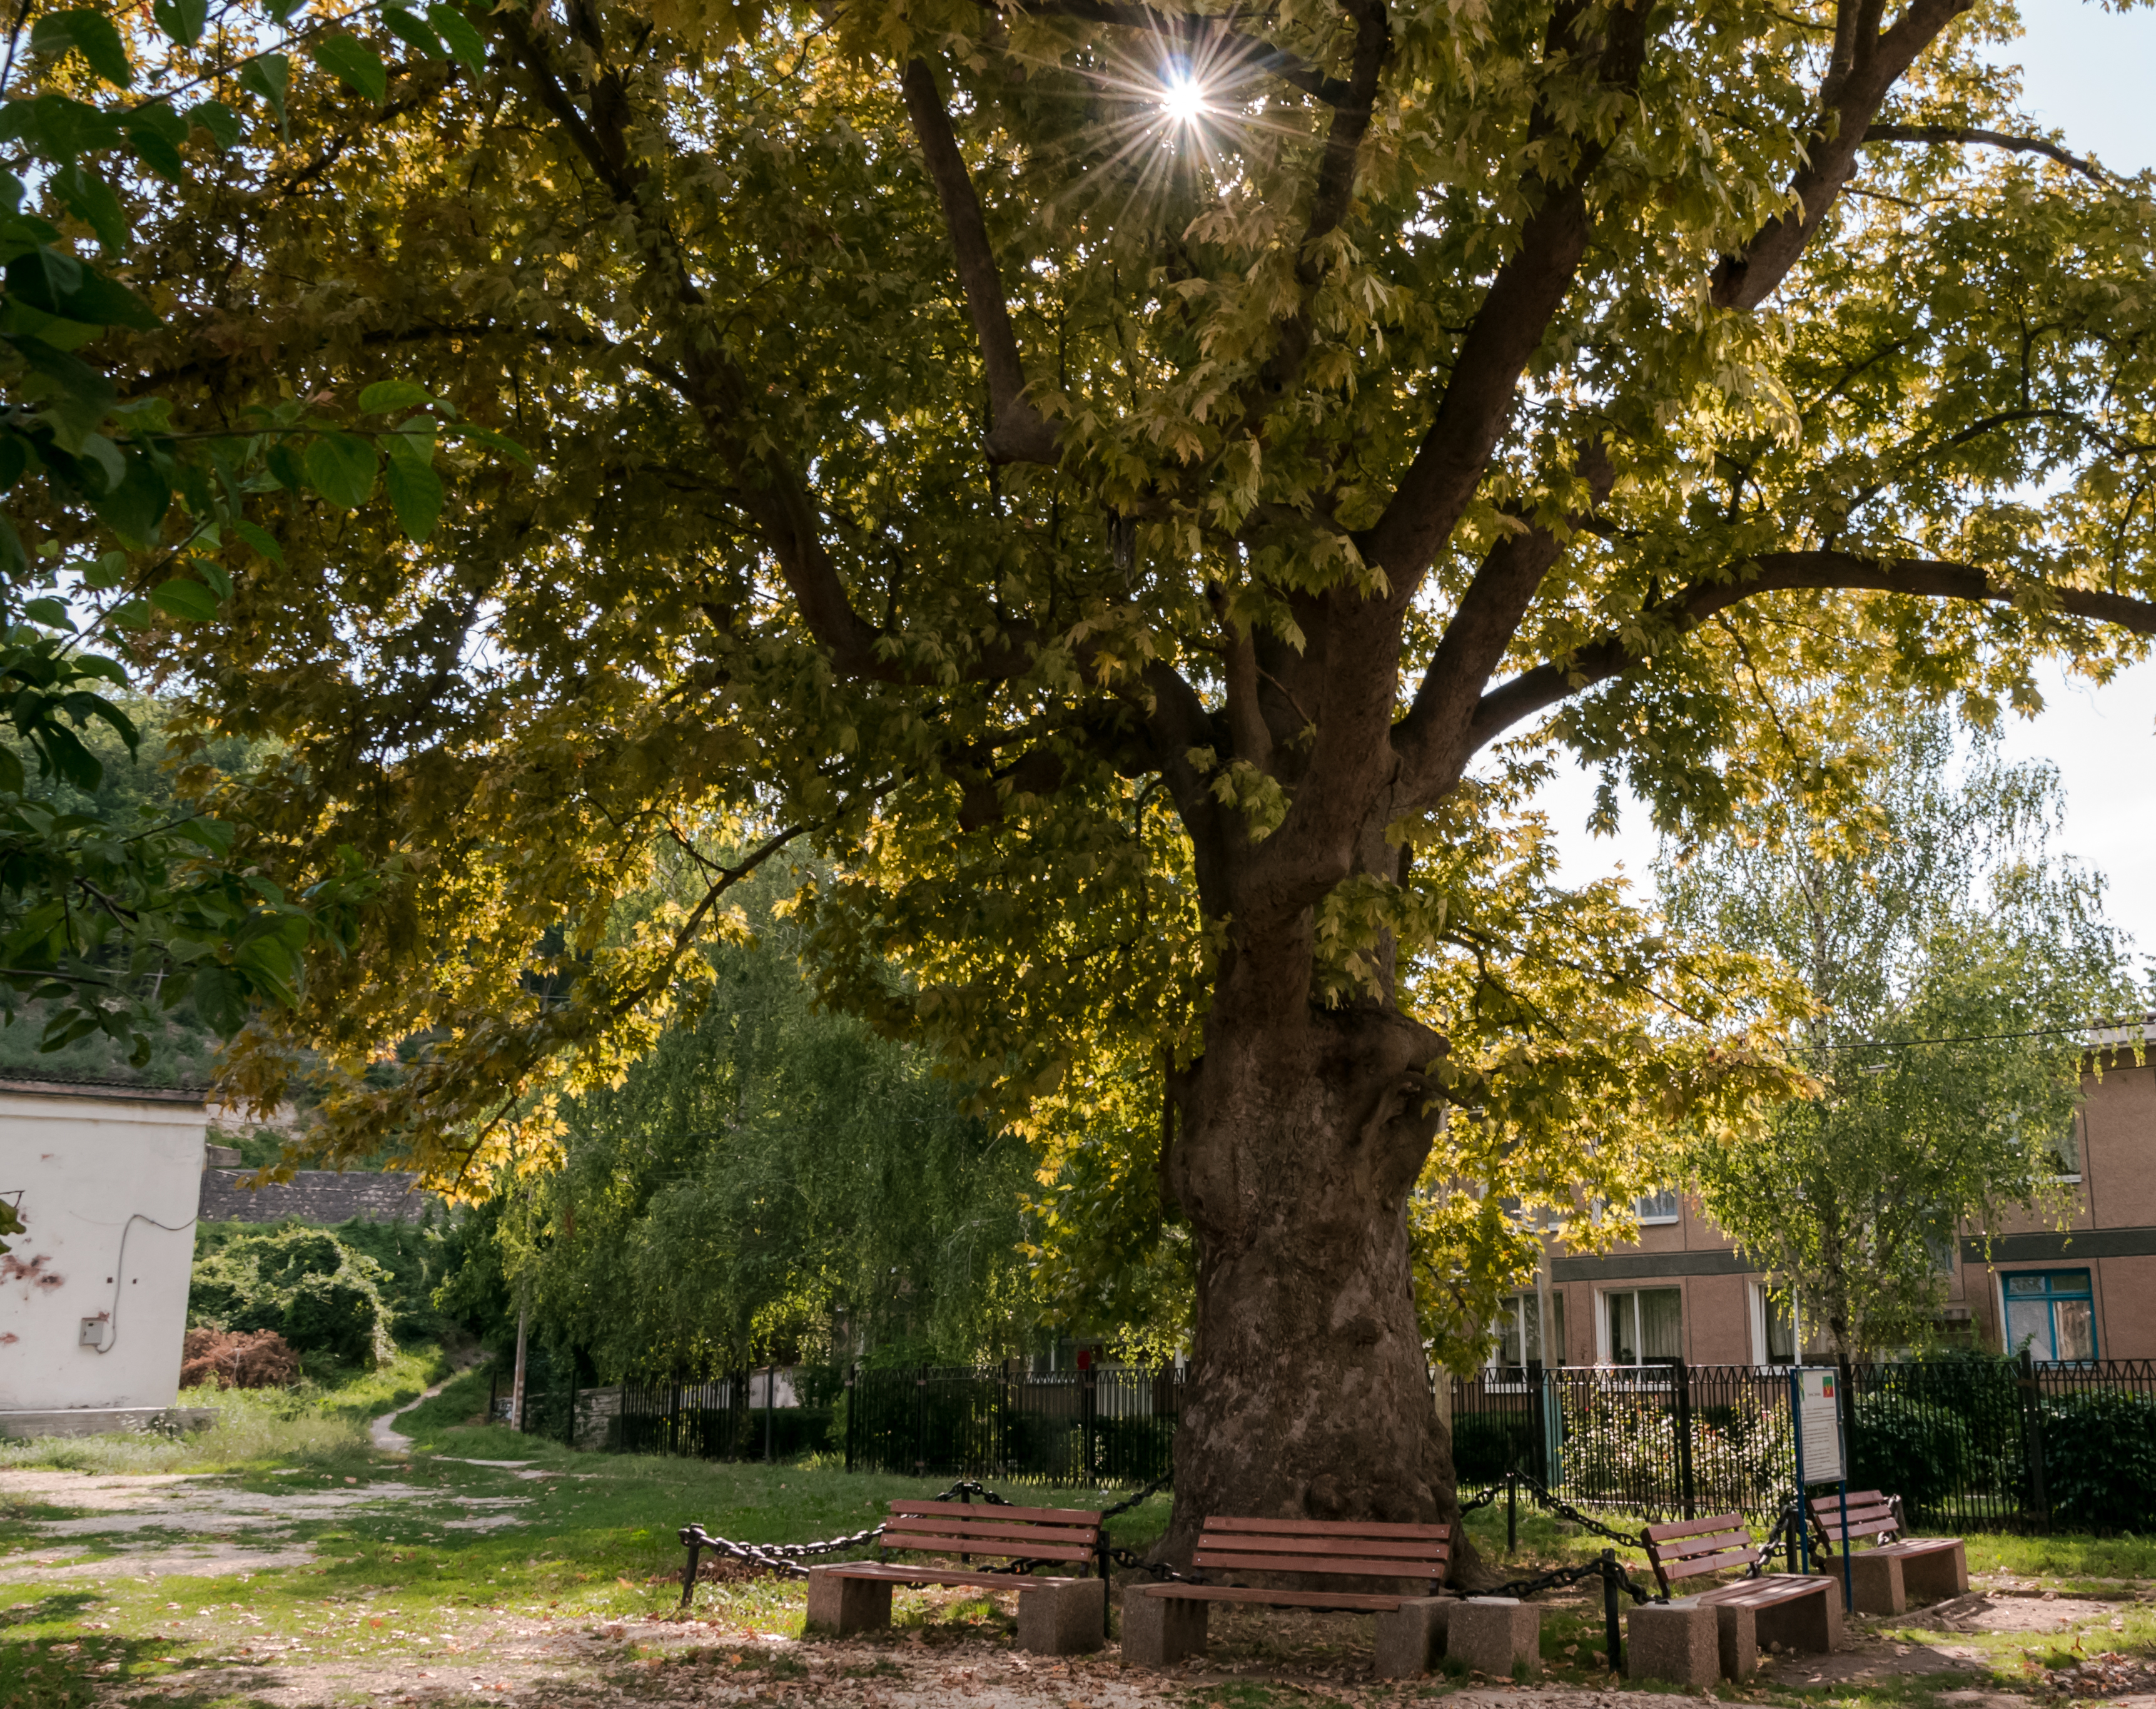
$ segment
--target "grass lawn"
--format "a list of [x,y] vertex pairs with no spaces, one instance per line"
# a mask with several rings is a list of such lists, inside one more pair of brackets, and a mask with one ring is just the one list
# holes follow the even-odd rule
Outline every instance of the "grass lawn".
[[[934,1480],[850,1475],[831,1464],[743,1465],[588,1454],[471,1421],[485,1407],[487,1373],[470,1372],[399,1422],[415,1446],[393,1456],[369,1446],[364,1422],[443,1373],[440,1359],[420,1355],[345,1388],[294,1396],[226,1394],[217,1428],[184,1442],[119,1439],[0,1446],[0,1703],[10,1709],[83,1709],[111,1701],[228,1709],[297,1702],[400,1704],[485,1688],[503,1701],[548,1703],[593,1690],[623,1702],[690,1688],[726,1701],[776,1691],[789,1679],[883,1680],[895,1691],[921,1666],[966,1657],[1014,1669],[1009,1603],[963,1592],[901,1592],[892,1635],[845,1645],[798,1645],[805,1602],[800,1581],[732,1572],[700,1585],[694,1622],[675,1621],[685,1522],[743,1542],[795,1542],[870,1526],[892,1496],[923,1494]],[[2156,1544],[2130,1539],[1971,1537],[1972,1572],[2003,1587],[2059,1593],[2071,1629],[1956,1635],[1960,1673],[1806,1685],[1798,1666],[1725,1698],[1930,1709],[1953,1688],[2020,1691],[2080,1652],[2156,1653],[2156,1613],[2120,1597],[2118,1580],[2156,1578]],[[1109,1658],[1081,1665],[1147,1701],[1204,1706],[1347,1701],[1440,1694],[1470,1682],[1441,1676],[1397,1688],[1368,1681],[1367,1621],[1239,1609],[1215,1616],[1214,1664],[1247,1676],[1189,1687],[1167,1676],[1123,1674]],[[1543,1650],[1552,1684],[1608,1690],[1599,1583],[1544,1603]],[[1566,1522],[1522,1508],[1518,1554],[1506,1559],[1501,1505],[1468,1522],[1486,1563],[1507,1575],[1594,1557],[1604,1543]],[[1159,1496],[1112,1522],[1116,1542],[1140,1548],[1166,1527],[1168,1501]],[[1872,1625],[1866,1639],[1881,1655],[1940,1644],[1941,1633]],[[50,1474],[65,1470],[185,1480],[99,1491]],[[1097,1505],[1101,1492],[1011,1489],[1039,1505]]]

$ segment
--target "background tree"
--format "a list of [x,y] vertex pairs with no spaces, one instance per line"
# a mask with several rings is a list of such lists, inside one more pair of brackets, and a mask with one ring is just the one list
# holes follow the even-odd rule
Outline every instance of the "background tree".
[[[952,1055],[1014,1132],[1113,1076],[1158,1075],[1155,1182],[1190,1230],[1194,1382],[1178,1441],[1178,1537],[1208,1511],[1431,1517],[1450,1511],[1451,1471],[1428,1404],[1408,1203],[1435,1167],[1462,1232],[1496,1167],[1624,1201],[1660,1136],[1687,1120],[1730,1129],[1797,1079],[1772,1054],[1781,1001],[1724,957],[1687,952],[1608,892],[1568,897],[1537,877],[1520,791],[1550,742],[1626,776],[1669,828],[1708,824],[1805,759],[1803,717],[1766,742],[1769,686],[1794,681],[1995,710],[2047,653],[2101,675],[2149,634],[2150,198],[2028,128],[1984,40],[2015,25],[1997,0],[1717,7],[1561,0],[1493,12],[1354,0],[1246,14],[1065,0],[801,9],[552,0],[346,20],[234,149],[141,202],[130,280],[174,313],[128,350],[182,425],[227,433],[276,398],[347,397],[396,371],[533,451],[530,477],[463,466],[425,542],[298,485],[271,493],[282,562],[228,552],[234,598],[189,654],[206,722],[281,743],[280,790],[258,813],[269,875],[309,883],[346,846],[399,874],[345,961],[314,957],[300,1008],[243,1039],[229,1090],[271,1101],[308,1050],[331,1064],[324,1142],[357,1152],[393,1132],[439,1173],[552,1142],[534,1089],[605,1085],[709,979],[698,951],[751,871],[813,848],[833,865],[799,899],[824,994]],[[614,935],[665,840],[750,850],[708,867],[693,901]],[[362,1072],[395,1039],[425,1041],[394,1088]]]
[[2049,851],[2064,813],[2055,772],[2045,764],[2010,765],[1984,740],[1959,763],[1951,724],[1933,716],[1871,720],[1840,756],[1861,803],[1825,819],[1819,798],[1788,788],[1745,806],[1726,835],[1661,865],[1662,893],[1674,924],[1767,954],[1799,971],[1816,1009],[1796,1028],[1799,1058],[1820,1082],[1819,1096],[1781,1106],[1751,1143],[1702,1146],[1692,1161],[1707,1211],[1798,1302],[1806,1327],[1824,1332],[1841,1366],[1933,1340],[1955,1247],[1967,1229],[1994,1232],[2010,1213],[2032,1210],[2065,1221],[2079,1195],[2066,1176],[2092,1021],[2140,1008],[2124,945],[2102,921],[2100,880]]
[[597,1088],[561,1103],[559,1166],[505,1185],[501,1238],[509,1265],[531,1280],[535,1330],[555,1347],[588,1353],[608,1379],[700,1374],[778,1359],[958,1363],[998,1359],[1033,1345],[1042,1327],[1019,1252],[1033,1159],[1023,1143],[960,1111],[961,1096],[924,1053],[880,1039],[852,1018],[819,1012],[797,962],[798,930],[767,917],[772,885],[748,892],[759,938],[711,950],[714,978],[703,1012],[669,1029],[617,1087]]

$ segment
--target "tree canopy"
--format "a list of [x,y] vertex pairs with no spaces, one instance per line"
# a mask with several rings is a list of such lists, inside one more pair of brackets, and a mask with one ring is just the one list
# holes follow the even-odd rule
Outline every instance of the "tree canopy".
[[1820,1096],[1779,1106],[1752,1143],[1698,1147],[1693,1158],[1707,1213],[1765,1268],[1844,1363],[1928,1342],[1964,1235],[1995,1233],[2015,1214],[2069,1217],[2078,1198],[2072,1138],[2093,1022],[2142,1009],[2125,944],[2102,919],[2101,880],[2052,853],[2062,807],[2055,772],[2044,765],[2006,765],[1987,742],[1958,765],[1946,719],[1872,716],[1839,755],[1867,776],[1867,809],[1825,821],[1800,800],[1779,793],[1743,808],[1731,833],[1685,860],[1665,860],[1661,876],[1673,925],[1753,949],[1799,971],[1815,1008],[1795,1029],[1799,1058],[1821,1084]]
[[[442,506],[424,530],[374,505],[372,447],[266,460],[259,502],[278,552],[216,543],[232,594],[172,655],[211,727],[279,742],[240,853],[288,888],[351,856],[385,881],[342,956],[312,954],[299,1005],[242,1039],[230,1089],[273,1100],[304,1047],[331,1064],[326,1142],[357,1152],[393,1129],[438,1173],[549,1139],[536,1088],[605,1085],[710,978],[697,945],[742,927],[728,892],[799,849],[833,863],[798,904],[825,995],[963,1060],[989,1110],[1051,1144],[1066,1111],[1112,1092],[1127,1157],[1194,1243],[1194,1385],[1178,1440],[1178,1527],[1205,1510],[1433,1516],[1450,1501],[1447,1453],[1427,1410],[1409,1226],[1491,1235],[1489,1198],[1627,1199],[1677,1122],[1726,1132],[1804,1080],[1775,1043],[1803,998],[1737,957],[1678,944],[1614,890],[1560,891],[1522,794],[1551,743],[1630,783],[1669,829],[1707,825],[1786,780],[1831,797],[1808,705],[1900,696],[1986,720],[2032,699],[2039,656],[2102,676],[2156,633],[2149,545],[2151,198],[2017,113],[2013,76],[1980,50],[2017,26],[2000,0],[1449,4],[1296,0],[1261,12],[1086,0],[812,7],[516,0],[309,18],[229,9],[173,51],[175,74],[259,97],[188,130],[229,135],[172,183],[121,177],[127,283],[163,317],[100,346],[184,431],[230,435],[279,408],[362,406],[393,379],[530,450],[531,470],[444,445]],[[672,911],[624,911],[668,848],[697,863],[699,891]],[[81,102],[84,54],[33,56],[41,88]],[[392,1088],[363,1074],[390,1040],[424,1042]],[[94,226],[56,177],[39,189],[60,232]]]

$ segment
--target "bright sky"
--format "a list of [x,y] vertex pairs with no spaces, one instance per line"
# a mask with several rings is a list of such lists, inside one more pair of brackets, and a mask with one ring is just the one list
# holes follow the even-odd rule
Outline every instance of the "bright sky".
[[[2043,680],[2047,707],[2034,720],[2012,721],[2005,738],[2008,757],[2050,759],[2060,770],[2068,810],[2062,850],[2107,875],[2109,916],[2133,937],[2142,954],[2156,956],[2156,659],[2133,668],[2102,690],[2067,684],[2055,672]],[[2156,127],[2149,115],[2149,87],[2156,74],[2156,8],[2118,14],[2075,0],[2023,0],[2028,37],[1999,56],[2017,59],[2024,68],[2024,105],[2043,125],[2062,131],[2067,146],[2117,172],[2156,169]],[[1541,802],[1558,833],[1568,882],[1585,881],[1619,869],[1643,883],[1656,845],[1644,809],[1629,805],[1617,837],[1594,839],[1584,830],[1594,784],[1587,773],[1573,772],[1543,792]]]

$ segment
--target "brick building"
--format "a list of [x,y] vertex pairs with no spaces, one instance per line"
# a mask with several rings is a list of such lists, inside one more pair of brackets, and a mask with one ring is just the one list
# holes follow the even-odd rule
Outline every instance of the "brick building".
[[[1994,1351],[2028,1345],[2038,1360],[2156,1358],[2156,1065],[2134,1066],[2129,1055],[2088,1078],[2076,1128],[2080,1207],[2063,1233],[2026,1219],[1992,1231],[1989,1254],[1978,1231],[1965,1231],[1955,1253],[1942,1332]],[[1641,1202],[1639,1242],[1604,1255],[1576,1255],[1554,1245],[1537,1288],[1510,1301],[1495,1363],[1516,1365],[1528,1358],[1573,1365],[1640,1363],[1681,1357],[1694,1364],[1780,1364],[1791,1359],[1792,1325],[1767,1296],[1760,1272],[1684,1193],[1670,1192]],[[1548,1352],[1540,1330],[1545,1311],[1552,1323]]]

